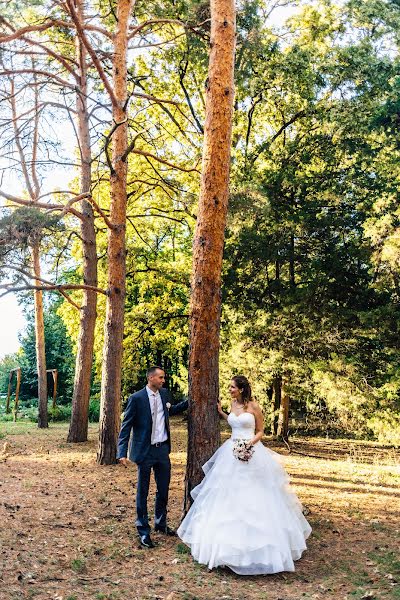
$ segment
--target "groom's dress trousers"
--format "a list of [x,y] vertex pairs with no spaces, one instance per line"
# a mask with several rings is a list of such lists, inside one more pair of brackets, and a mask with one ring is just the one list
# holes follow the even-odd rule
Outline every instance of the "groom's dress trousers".
[[[164,529],[166,525],[168,496],[171,468],[169,454],[171,448],[170,437],[168,411],[166,404],[168,400],[168,392],[163,388],[158,392],[154,392],[147,386],[142,390],[129,397],[122,424],[118,444],[117,458],[127,457],[129,438],[132,430],[132,437],[129,449],[129,458],[138,464],[138,477],[136,501],[137,516],[136,523],[139,535],[145,535],[151,532],[148,518],[147,503],[151,472],[153,468],[157,488],[155,502],[155,527]],[[170,414],[178,414],[187,408],[188,403],[186,401],[170,407]]]

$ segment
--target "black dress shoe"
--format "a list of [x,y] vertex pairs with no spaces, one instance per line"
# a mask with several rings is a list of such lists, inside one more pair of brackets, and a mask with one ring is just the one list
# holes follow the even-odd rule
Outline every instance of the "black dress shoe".
[[162,527],[158,526],[155,526],[155,531],[158,532],[165,534],[169,536],[177,536],[177,534],[175,530],[167,526]]
[[140,545],[146,548],[154,548],[155,546],[150,537],[151,536],[147,534],[145,535],[140,536]]

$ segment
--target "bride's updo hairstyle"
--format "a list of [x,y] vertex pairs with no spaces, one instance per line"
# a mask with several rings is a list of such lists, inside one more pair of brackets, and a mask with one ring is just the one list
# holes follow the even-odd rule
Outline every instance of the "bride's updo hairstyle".
[[232,379],[240,391],[241,393],[241,400],[244,404],[244,408],[247,408],[248,403],[251,401],[252,397],[251,391],[251,387],[248,380],[245,376],[240,375],[238,376],[234,376]]

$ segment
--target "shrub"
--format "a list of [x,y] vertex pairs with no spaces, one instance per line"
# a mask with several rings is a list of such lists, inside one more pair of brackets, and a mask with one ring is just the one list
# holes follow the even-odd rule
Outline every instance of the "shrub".
[[398,414],[394,414],[388,410],[382,410],[379,415],[375,415],[368,420],[368,424],[378,441],[387,444],[393,445],[399,448],[400,444],[400,417]]
[[48,414],[49,418],[49,421],[56,422],[60,422],[69,421],[71,417],[71,412],[72,408],[70,403],[67,405],[58,405],[54,407],[49,408]]
[[89,412],[88,416],[89,422],[98,422],[100,417],[100,400],[97,398],[91,398],[89,404]]
[[24,419],[33,422],[37,423],[38,421],[38,408],[34,406],[33,406],[25,408],[24,406],[21,410],[18,410],[17,419]]

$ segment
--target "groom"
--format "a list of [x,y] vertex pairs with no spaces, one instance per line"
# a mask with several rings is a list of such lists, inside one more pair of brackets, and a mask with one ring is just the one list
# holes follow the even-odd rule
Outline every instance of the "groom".
[[[170,535],[176,535],[174,531],[167,526],[167,507],[171,468],[169,454],[171,449],[169,419],[169,413],[172,415],[179,414],[188,408],[188,402],[184,401],[176,405],[168,404],[168,391],[163,386],[165,379],[165,372],[161,367],[153,366],[147,370],[147,383],[146,387],[130,396],[125,411],[118,442],[117,458],[122,465],[127,466],[131,460],[138,465],[138,477],[136,502],[137,516],[136,523],[141,545],[147,548],[154,548],[150,535],[150,528],[148,519],[147,502],[151,471],[153,469],[157,488],[155,504],[155,530]],[[128,446],[131,430],[133,435],[129,450],[129,461],[127,457]]]

